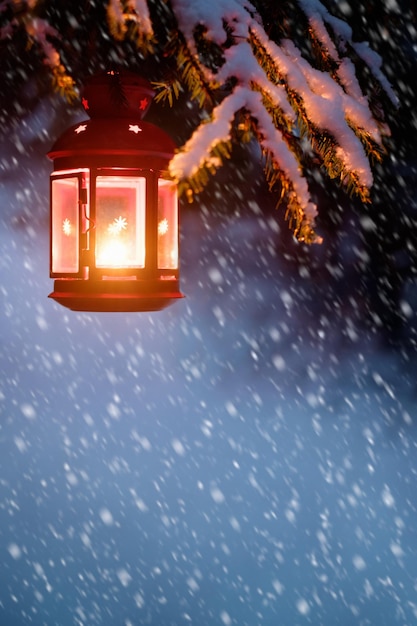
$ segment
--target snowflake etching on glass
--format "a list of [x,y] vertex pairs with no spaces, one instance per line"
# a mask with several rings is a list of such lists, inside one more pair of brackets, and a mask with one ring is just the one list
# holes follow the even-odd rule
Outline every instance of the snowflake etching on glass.
[[72,232],[72,228],[71,221],[67,218],[66,217],[63,221],[62,228],[63,232],[66,236],[70,236]]
[[119,217],[114,219],[114,220],[108,227],[108,232],[112,234],[113,235],[117,235],[121,233],[122,231],[127,229],[127,225],[128,225],[126,218],[119,216]]
[[165,218],[158,223],[158,233],[159,235],[163,235],[167,233],[169,228],[168,220]]

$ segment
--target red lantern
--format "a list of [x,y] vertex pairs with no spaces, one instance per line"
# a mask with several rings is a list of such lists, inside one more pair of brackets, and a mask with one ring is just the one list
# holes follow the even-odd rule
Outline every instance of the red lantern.
[[175,151],[175,144],[162,129],[142,120],[155,94],[147,81],[129,71],[107,73],[91,78],[84,91],[83,104],[91,118],[69,128],[57,141],[48,154],[55,164],[51,178],[51,225],[50,276],[56,280],[50,298],[75,311],[147,311],[160,310],[183,296],[179,290],[179,235],[177,186],[167,175],[167,166]]

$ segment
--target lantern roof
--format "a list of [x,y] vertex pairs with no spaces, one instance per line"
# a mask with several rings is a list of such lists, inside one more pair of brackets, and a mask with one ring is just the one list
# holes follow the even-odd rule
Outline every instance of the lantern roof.
[[133,159],[139,160],[139,166],[157,167],[164,169],[175,153],[176,145],[169,135],[162,129],[142,119],[151,104],[154,92],[149,82],[136,74],[124,70],[119,72],[108,72],[91,77],[86,84],[82,96],[82,102],[85,110],[91,118],[80,122],[67,129],[58,139],[48,153],[49,158],[57,162],[54,167],[74,167],[88,166],[91,159],[104,166],[114,166],[125,165]]
[[120,119],[110,118],[102,118],[83,121],[72,126],[63,133],[48,152],[48,156],[53,160],[66,157],[108,155],[145,156],[158,156],[169,161],[173,157],[176,147],[173,141],[166,132],[154,125],[141,120],[124,118]]
[[89,77],[82,92],[82,105],[91,118],[105,117],[132,118],[140,119],[144,117],[152,102],[155,92],[148,80],[137,74],[124,69],[112,70]]

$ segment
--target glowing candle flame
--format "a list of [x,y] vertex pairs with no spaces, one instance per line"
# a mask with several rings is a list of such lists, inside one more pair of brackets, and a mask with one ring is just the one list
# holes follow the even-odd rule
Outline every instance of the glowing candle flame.
[[97,264],[101,266],[114,267],[118,267],[125,266],[128,262],[129,259],[126,247],[124,243],[115,239],[109,239],[103,243],[97,256]]
[[129,257],[128,248],[124,240],[120,238],[121,233],[127,229],[128,223],[126,218],[120,216],[114,219],[113,222],[108,225],[107,230],[109,236],[104,239],[101,244],[97,256],[97,264],[100,266],[115,267],[121,267],[129,264]]

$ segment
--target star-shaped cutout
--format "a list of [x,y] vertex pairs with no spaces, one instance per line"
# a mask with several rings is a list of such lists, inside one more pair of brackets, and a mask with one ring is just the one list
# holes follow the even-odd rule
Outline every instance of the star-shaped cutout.
[[144,98],[140,101],[139,108],[141,111],[145,110],[147,106],[149,101],[148,98]]
[[81,124],[76,128],[74,132],[78,134],[85,131],[87,127],[87,124]]
[[129,127],[129,131],[134,132],[136,134],[137,134],[143,130],[137,125],[138,124],[134,125],[130,124]]

